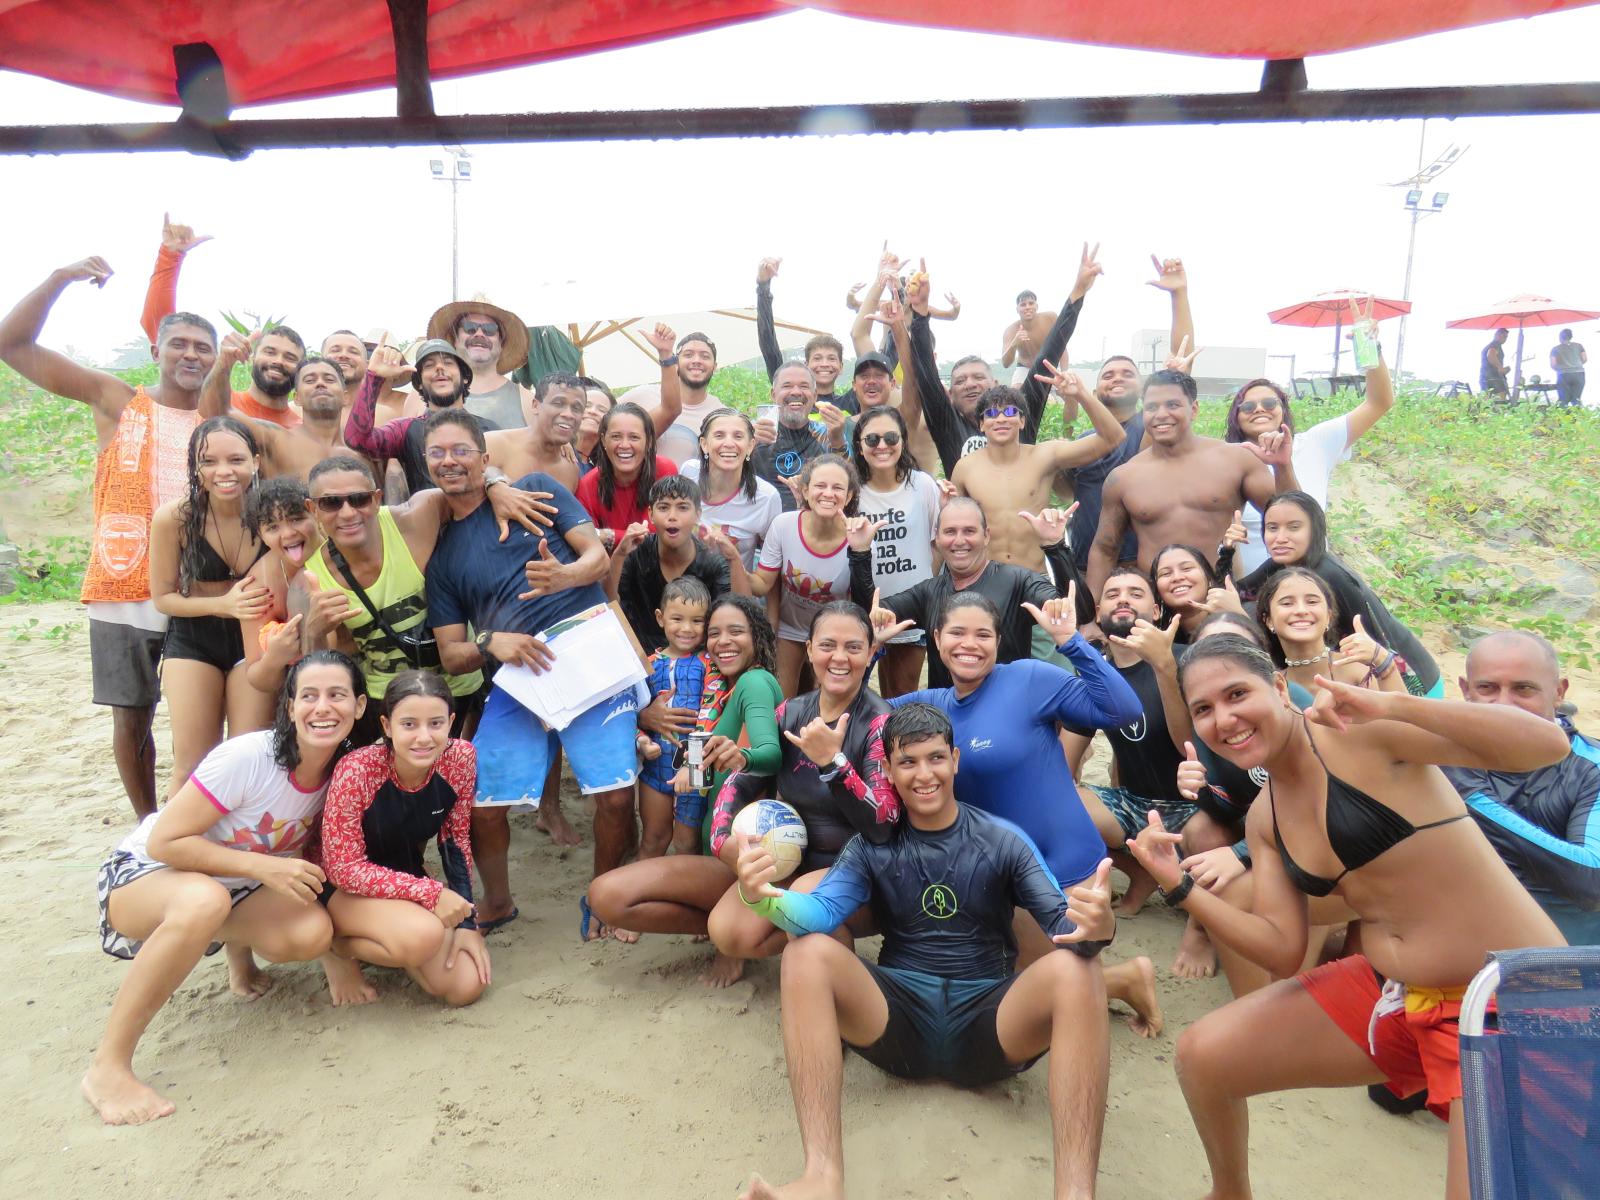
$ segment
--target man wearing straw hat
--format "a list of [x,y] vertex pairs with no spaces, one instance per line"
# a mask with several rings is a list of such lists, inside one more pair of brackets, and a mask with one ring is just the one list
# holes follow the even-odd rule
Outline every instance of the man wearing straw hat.
[[457,301],[439,308],[429,320],[428,338],[448,341],[471,367],[473,382],[471,394],[466,401],[466,410],[504,430],[527,427],[530,396],[509,375],[525,364],[529,351],[528,329],[517,315],[480,297],[467,301]]

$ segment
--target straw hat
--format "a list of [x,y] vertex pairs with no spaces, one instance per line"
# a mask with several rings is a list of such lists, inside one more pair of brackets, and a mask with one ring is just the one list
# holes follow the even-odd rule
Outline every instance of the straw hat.
[[529,339],[526,325],[515,313],[489,302],[480,295],[470,300],[453,302],[436,310],[428,324],[428,337],[451,341],[451,328],[458,318],[469,313],[483,313],[496,320],[501,328],[502,349],[496,364],[496,373],[505,375],[526,364],[529,352]]

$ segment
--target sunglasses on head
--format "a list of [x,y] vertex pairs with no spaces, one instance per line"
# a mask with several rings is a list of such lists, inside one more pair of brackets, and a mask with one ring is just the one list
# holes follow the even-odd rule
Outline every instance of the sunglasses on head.
[[882,445],[891,447],[898,446],[901,441],[900,435],[896,430],[883,433],[871,433],[862,435],[862,442],[868,448],[874,449]]
[[982,414],[985,419],[991,419],[999,417],[1015,418],[1021,415],[1021,409],[1016,405],[1008,404],[1003,406],[991,406],[985,409]]
[[1250,400],[1239,402],[1238,413],[1249,415],[1259,410],[1266,411],[1275,411],[1281,408],[1281,401],[1274,397],[1263,400]]
[[314,503],[319,511],[328,515],[336,514],[347,504],[356,511],[363,511],[371,507],[377,494],[372,489],[344,494],[325,495],[314,498]]
[[498,322],[492,320],[479,322],[468,320],[463,320],[460,326],[460,332],[466,334],[481,333],[492,336],[501,332]]

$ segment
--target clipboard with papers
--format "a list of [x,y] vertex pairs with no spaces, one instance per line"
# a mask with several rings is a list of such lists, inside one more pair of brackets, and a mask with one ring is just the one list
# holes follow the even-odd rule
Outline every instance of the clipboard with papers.
[[601,603],[564,619],[535,634],[551,650],[554,663],[540,674],[519,663],[503,664],[494,676],[494,684],[540,718],[550,729],[561,730],[594,705],[647,678],[634,641],[611,606]]

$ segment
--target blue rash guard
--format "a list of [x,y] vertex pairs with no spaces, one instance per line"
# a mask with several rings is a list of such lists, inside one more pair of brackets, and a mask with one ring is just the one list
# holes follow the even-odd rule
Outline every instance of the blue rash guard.
[[958,801],[1014,823],[1036,842],[1055,877],[1072,885],[1090,876],[1106,853],[1104,843],[1082,803],[1056,732],[1056,722],[1088,729],[1125,726],[1141,718],[1143,710],[1136,692],[1080,634],[1059,648],[1079,672],[1076,677],[1052,664],[1030,659],[996,665],[984,682],[965,698],[957,698],[953,688],[927,689],[892,699],[893,707],[920,700],[942,710],[950,716],[960,760],[955,785]]
[[[1013,971],[1018,951],[1012,925],[1015,908],[1027,909],[1048,936],[1073,932],[1063,891],[1031,841],[1016,826],[960,804],[955,821],[943,830],[920,830],[904,821],[889,842],[875,845],[858,835],[851,840],[813,892],[782,891],[748,906],[790,934],[830,933],[866,902],[884,939],[878,962],[883,967],[953,979],[1005,980]],[[1107,942],[1081,942],[1064,947],[1086,957],[1096,956]]]

